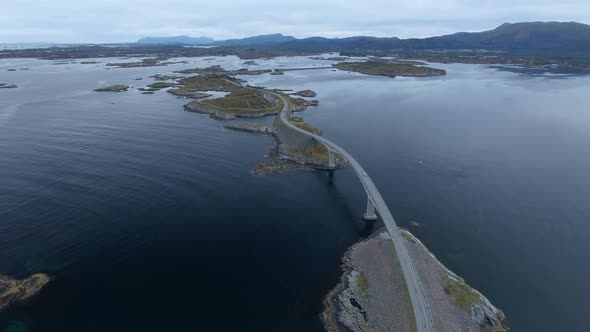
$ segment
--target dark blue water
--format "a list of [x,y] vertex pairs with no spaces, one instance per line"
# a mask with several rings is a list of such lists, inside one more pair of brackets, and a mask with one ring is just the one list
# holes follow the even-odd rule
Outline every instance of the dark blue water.
[[[148,97],[133,91],[121,94],[99,94],[89,92],[99,85],[119,83],[142,86],[152,81],[132,81],[134,77],[170,72],[177,67],[105,70],[102,65],[60,65],[30,59],[0,63],[1,82],[20,84],[20,89],[0,91],[0,273],[22,277],[41,270],[56,277],[37,298],[0,314],[0,331],[122,331],[127,330],[160,331],[173,329],[223,331],[320,331],[321,300],[339,278],[340,258],[348,246],[367,233],[360,218],[365,197],[351,170],[338,171],[333,179],[323,172],[294,172],[279,176],[255,177],[248,172],[274,144],[271,138],[224,131],[220,122],[182,111],[183,102],[163,92]],[[310,88],[318,92],[321,106],[305,113],[306,119],[356,156],[378,185],[398,222],[416,232],[440,259],[506,312],[514,331],[585,331],[584,317],[590,314],[589,286],[590,194],[590,117],[586,104],[590,80],[583,77],[558,78],[554,76],[527,77],[478,66],[448,65],[448,77],[433,79],[390,79],[328,71],[290,72],[283,76],[246,77],[254,84],[297,89]],[[298,66],[309,61],[298,58],[273,60],[268,66]],[[237,58],[215,60],[231,68],[238,65]],[[5,72],[1,68],[31,67],[31,71]]]

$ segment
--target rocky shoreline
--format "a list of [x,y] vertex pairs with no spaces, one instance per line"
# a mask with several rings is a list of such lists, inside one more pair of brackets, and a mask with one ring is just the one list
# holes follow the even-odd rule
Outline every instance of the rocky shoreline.
[[[343,274],[340,282],[325,298],[322,317],[326,330],[330,332],[344,331],[349,332],[404,331],[414,331],[413,317],[408,293],[390,237],[386,231],[381,231],[375,235],[352,246],[343,257]],[[502,311],[493,306],[487,298],[466,284],[463,280],[440,263],[417,238],[403,229],[402,234],[405,240],[405,244],[420,276],[430,304],[437,331],[446,332],[462,331],[469,332],[501,332],[509,330],[503,325],[505,317]]]

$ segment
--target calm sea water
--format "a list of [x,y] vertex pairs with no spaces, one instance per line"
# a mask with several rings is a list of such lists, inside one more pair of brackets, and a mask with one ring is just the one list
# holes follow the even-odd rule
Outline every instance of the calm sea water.
[[[43,270],[56,278],[40,295],[24,305],[15,306],[0,315],[0,331],[159,331],[172,329],[218,331],[321,331],[321,302],[327,291],[338,282],[341,254],[368,231],[360,219],[366,197],[350,169],[337,172],[333,178],[322,172],[293,172],[278,176],[254,177],[248,172],[274,144],[272,138],[224,131],[218,121],[182,111],[183,101],[163,92],[149,96],[133,91],[116,94],[90,92],[99,85],[122,83],[140,87],[152,82],[147,76],[186,67],[220,64],[231,69],[242,66],[238,58],[228,57],[158,68],[104,70],[104,65],[57,64],[35,60],[0,60],[0,83],[17,83],[21,88],[0,92],[0,273],[22,277]],[[590,214],[590,114],[587,106],[590,78],[545,75],[527,76],[474,65],[443,65],[449,75],[434,79],[384,78],[324,70],[246,77],[251,83],[280,88],[316,90],[321,105],[304,113],[307,120],[356,156],[377,183],[399,223],[415,232],[443,262],[490,298],[493,303],[505,311],[514,331],[584,331],[590,308],[589,266]],[[303,58],[281,58],[262,62],[260,67],[292,67],[323,64]],[[7,68],[31,68],[25,71],[5,72]]]

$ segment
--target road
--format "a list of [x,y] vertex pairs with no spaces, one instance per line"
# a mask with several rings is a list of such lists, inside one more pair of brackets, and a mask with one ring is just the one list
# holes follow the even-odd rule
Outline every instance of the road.
[[330,149],[339,154],[348,161],[349,165],[353,168],[360,180],[368,196],[382,220],[392,240],[397,255],[399,259],[401,268],[406,281],[416,322],[417,332],[432,332],[436,331],[429,304],[420,279],[412,261],[406,249],[403,238],[395,221],[388,207],[374,183],[360,164],[344,149],[332,142],[320,136],[311,133],[297,127],[289,121],[289,105],[285,98],[277,94],[272,94],[281,99],[284,105],[278,118],[288,127],[299,132],[304,135],[310,136]]

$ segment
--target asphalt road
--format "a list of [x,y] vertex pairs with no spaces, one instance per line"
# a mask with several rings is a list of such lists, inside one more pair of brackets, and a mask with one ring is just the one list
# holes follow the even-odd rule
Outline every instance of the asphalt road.
[[416,270],[403,242],[403,238],[395,221],[389,209],[376,186],[367,173],[357,161],[344,149],[332,142],[320,136],[311,133],[297,127],[288,120],[290,111],[288,103],[281,95],[272,94],[281,99],[284,105],[279,117],[283,124],[299,132],[304,135],[310,136],[345,158],[356,173],[366,191],[368,196],[382,220],[392,240],[397,255],[399,259],[401,268],[406,281],[416,322],[417,332],[432,332],[436,331],[429,304],[420,279]]

